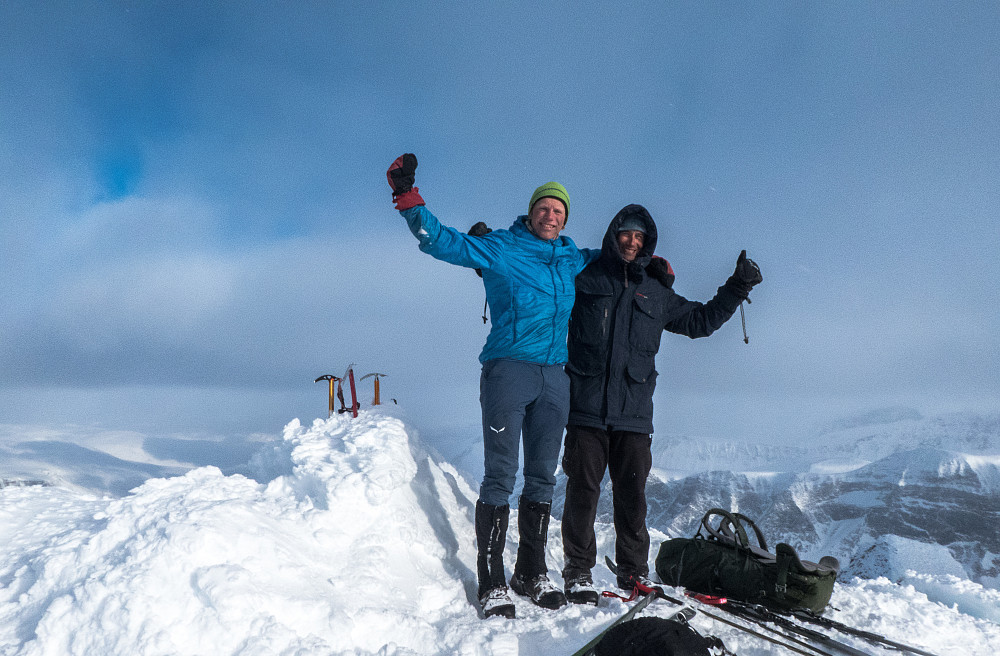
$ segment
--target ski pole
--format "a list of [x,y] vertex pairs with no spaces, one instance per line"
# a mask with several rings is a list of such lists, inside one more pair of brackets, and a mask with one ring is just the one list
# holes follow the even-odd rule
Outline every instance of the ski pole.
[[[740,630],[748,634],[764,640],[798,654],[805,656],[833,656],[831,653],[811,645],[792,639],[792,642],[800,642],[801,647],[765,634],[709,611],[699,607],[698,611],[707,617]],[[690,608],[690,606],[683,601],[667,594],[660,587],[653,587],[647,596],[655,596],[665,600],[675,605]],[[617,565],[606,555],[605,562],[610,570],[617,575],[618,571]],[[783,638],[788,638],[776,630],[759,623],[756,625],[763,629],[779,635]],[[710,605],[706,601],[693,598],[703,605]],[[720,605],[727,601],[723,598],[717,598]],[[802,647],[807,648],[811,651],[805,651]]]

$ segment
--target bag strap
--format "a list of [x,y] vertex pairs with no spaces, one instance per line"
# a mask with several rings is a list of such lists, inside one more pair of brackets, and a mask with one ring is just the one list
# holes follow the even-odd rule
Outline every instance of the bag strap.
[[[711,508],[704,516],[698,531],[705,530],[709,539],[714,539],[721,542],[730,542],[742,547],[749,547],[749,542],[745,531],[739,521],[730,512],[720,508]],[[711,521],[714,516],[720,516],[719,528],[713,528]],[[736,531],[735,535],[727,526],[733,526]]]
[[[747,516],[739,512],[733,513],[720,508],[713,508],[706,512],[702,520],[698,533],[704,528],[708,537],[723,542],[733,543],[740,547],[751,548],[747,532],[743,525],[748,525],[752,530],[759,546],[763,551],[767,551],[767,542],[758,526]],[[712,526],[712,519],[715,515],[721,517],[717,528]]]
[[760,548],[765,551],[768,551],[767,542],[758,526],[750,518],[743,514],[738,512],[733,514],[733,516],[744,524],[750,526],[754,533]]

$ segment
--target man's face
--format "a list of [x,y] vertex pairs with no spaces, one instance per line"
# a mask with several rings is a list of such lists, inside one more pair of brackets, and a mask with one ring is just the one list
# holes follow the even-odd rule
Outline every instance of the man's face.
[[529,222],[535,235],[544,240],[551,240],[556,238],[564,227],[567,219],[565,208],[561,200],[549,197],[536,201],[531,210],[529,217]]
[[619,250],[622,257],[626,262],[630,262],[634,260],[641,250],[644,244],[644,233],[637,230],[626,230],[617,233],[617,241]]

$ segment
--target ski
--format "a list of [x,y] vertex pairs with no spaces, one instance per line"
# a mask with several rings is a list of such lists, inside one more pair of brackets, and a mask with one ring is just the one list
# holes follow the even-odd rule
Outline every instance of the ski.
[[853,627],[831,619],[822,617],[806,611],[797,611],[792,613],[791,617],[860,638],[875,644],[898,651],[908,652],[922,656],[937,656],[931,652],[895,641],[875,633]]
[[[832,649],[854,656],[870,656],[869,654],[819,631],[815,631],[792,620],[793,618],[864,640],[876,646],[909,653],[919,656],[937,656],[929,651],[894,641],[875,633],[855,628],[837,621],[819,616],[805,610],[789,613],[790,617],[767,608],[761,605],[731,600],[718,604],[712,604],[730,614],[752,623],[766,630],[796,641],[819,653],[829,653],[812,644],[797,640],[787,634],[790,632],[820,644],[826,649]],[[613,561],[606,557],[609,569],[617,575],[617,569]],[[664,595],[667,600],[679,604],[683,602]],[[779,631],[767,623],[782,627],[786,632]],[[706,603],[696,595],[691,597],[700,603]],[[706,615],[724,622],[722,619],[702,611]],[[653,589],[662,592],[662,588]]]
[[[792,652],[806,656],[835,656],[834,654],[804,641],[794,638],[766,625],[758,625],[762,629],[778,636],[768,635],[703,608],[697,610],[709,618],[737,629]],[[647,597],[654,596],[665,600],[676,605],[686,606],[690,608],[687,603],[669,595],[660,587],[652,587]],[[617,565],[607,556],[606,563],[609,569],[617,576]],[[709,605],[694,597],[693,600],[703,605]]]
[[823,633],[814,630],[795,622],[793,618],[865,640],[873,645],[923,656],[937,656],[929,651],[894,641],[875,633],[855,628],[837,621],[819,616],[804,610],[791,612],[787,615],[772,610],[758,604],[730,600],[723,608],[730,613],[758,624],[768,622],[781,627],[786,630],[829,645],[848,653],[861,654],[867,653],[846,645]]
[[[728,613],[784,636],[788,639],[808,645],[812,649],[818,649],[816,645],[852,656],[873,656],[868,652],[858,649],[821,632],[804,627],[764,609],[733,601],[729,600],[717,607]],[[768,626],[768,624],[774,624],[784,631]]]

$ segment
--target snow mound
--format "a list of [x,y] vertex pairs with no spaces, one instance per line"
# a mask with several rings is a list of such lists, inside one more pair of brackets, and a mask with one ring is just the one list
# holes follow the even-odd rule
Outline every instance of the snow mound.
[[[293,474],[262,485],[242,476],[224,476],[214,467],[199,468],[177,478],[150,480],[120,500],[78,499],[57,488],[4,490],[4,530],[23,537],[14,543],[14,563],[0,572],[0,652],[26,654],[279,654],[376,653],[387,645],[418,651],[439,641],[438,623],[449,623],[456,613],[474,614],[466,588],[471,573],[455,559],[459,539],[451,532],[455,526],[471,535],[469,491],[444,469],[412,451],[403,425],[393,418],[366,416],[352,421],[336,418],[304,428],[295,420],[286,427],[284,439],[292,445]],[[34,520],[31,506],[62,509],[47,521]]]

